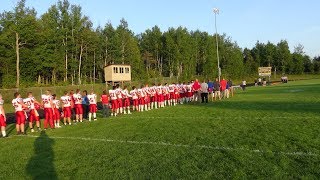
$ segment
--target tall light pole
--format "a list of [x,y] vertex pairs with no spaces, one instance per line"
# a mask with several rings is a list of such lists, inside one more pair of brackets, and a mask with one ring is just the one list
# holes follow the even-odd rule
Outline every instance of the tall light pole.
[[219,10],[218,8],[214,8],[213,11],[215,15],[215,22],[216,38],[216,45],[217,57],[217,61],[218,71],[219,83],[220,81],[221,75],[221,71],[219,57],[219,52],[218,47],[219,49],[218,36],[217,25],[217,21],[216,17],[218,13],[219,15]]

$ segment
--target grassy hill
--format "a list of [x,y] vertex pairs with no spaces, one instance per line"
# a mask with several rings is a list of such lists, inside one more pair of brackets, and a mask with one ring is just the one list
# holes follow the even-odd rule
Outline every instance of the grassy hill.
[[320,80],[295,81],[288,84],[266,87],[251,87],[245,92],[237,91],[236,96],[228,100],[206,104],[194,104],[182,105],[129,115],[109,118],[105,119],[99,118],[97,122],[86,122],[40,133],[28,133],[28,136],[14,136],[15,132],[13,125],[8,126],[9,138],[0,139],[0,162],[2,166],[0,173],[0,179],[32,179],[36,178],[45,179],[117,179],[121,178],[146,179],[154,178],[171,179],[181,178],[186,179],[239,178],[247,179],[266,178],[288,179],[295,178],[302,178],[317,179],[320,175]]

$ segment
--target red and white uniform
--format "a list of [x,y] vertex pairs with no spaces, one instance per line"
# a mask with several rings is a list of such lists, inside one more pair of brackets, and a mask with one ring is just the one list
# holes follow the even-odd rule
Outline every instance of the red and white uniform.
[[53,119],[54,118],[53,115],[54,113],[52,105],[52,96],[50,95],[43,95],[41,96],[44,108],[45,118],[44,124],[44,128],[48,128],[48,122],[50,126],[52,128],[54,128]]
[[[5,116],[4,111],[3,113],[1,108],[0,111],[0,127],[6,127],[6,123],[4,118]],[[1,99],[0,102],[0,106],[2,106],[2,108],[4,104],[4,100]]]
[[175,85],[171,84],[170,86],[169,84],[168,91],[170,95],[170,99],[175,99]]
[[156,102],[157,97],[156,94],[156,87],[154,86],[149,88],[150,94],[150,102]]
[[111,102],[112,110],[114,110],[118,109],[118,103],[117,99],[116,90],[109,90],[109,94]]
[[157,101],[159,102],[163,102],[164,100],[164,98],[162,90],[162,86],[157,86],[156,88],[157,98],[158,96]]
[[63,114],[65,118],[71,118],[71,104],[72,100],[70,96],[62,96],[60,99],[63,105]]
[[139,99],[138,94],[136,89],[132,90],[130,92],[131,98],[132,96],[133,106],[138,106],[139,104]]
[[130,105],[130,99],[129,99],[131,96],[128,91],[127,89],[123,90],[122,91],[123,103],[123,107],[129,107]]
[[12,104],[15,109],[15,112],[16,124],[21,125],[21,124],[25,124],[26,117],[25,115],[25,111],[24,113],[23,108],[21,104],[22,102],[23,104],[23,102],[22,98],[17,98],[12,100]]
[[193,90],[192,92],[193,87],[192,89],[192,84],[188,84],[190,85],[186,85],[187,94],[187,98],[188,96],[189,98],[193,96]]
[[89,100],[89,109],[91,113],[96,113],[97,111],[97,98],[96,94],[89,94],[91,95],[87,95],[87,96]]
[[54,106],[54,116],[53,114],[54,120],[60,120],[60,110],[59,112],[60,105],[60,101],[56,99],[52,101]]
[[117,97],[118,103],[118,108],[122,108],[123,107],[123,103],[122,90],[121,88],[117,88],[115,91]]
[[25,103],[29,108],[29,121],[31,122],[38,121],[40,120],[39,115],[36,109],[35,108],[35,98],[33,97],[30,97],[26,98],[22,101],[24,101],[24,105]]
[[152,101],[150,100],[151,92],[149,87],[145,87],[146,88],[143,88],[144,93],[145,91],[145,103],[148,104]]
[[138,92],[139,100],[139,105],[145,105],[145,97],[146,95],[143,89],[138,89],[137,92]]
[[75,110],[77,115],[81,115],[83,114],[82,101],[82,97],[80,93],[77,93],[73,95],[74,102],[75,106]]
[[169,87],[167,86],[163,86],[162,89],[163,94],[164,98],[164,100],[169,100],[170,95],[169,92]]

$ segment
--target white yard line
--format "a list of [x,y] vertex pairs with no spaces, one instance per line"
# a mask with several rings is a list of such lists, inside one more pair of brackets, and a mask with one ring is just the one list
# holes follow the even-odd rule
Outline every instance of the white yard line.
[[[158,142],[144,141],[116,140],[100,138],[94,138],[74,137],[68,137],[54,136],[51,136],[46,138],[57,139],[75,140],[86,141],[97,141],[104,142],[119,143],[128,144],[149,145],[163,146],[174,147],[181,147],[193,149],[197,148],[200,149],[208,149],[220,151],[224,151],[245,152],[263,154],[268,153],[284,155],[289,156],[303,156],[310,157],[310,156],[314,157],[318,157],[320,155],[315,153],[309,152],[294,152],[274,151],[266,151],[257,149],[237,148],[219,146],[201,145],[194,145],[180,144],[176,144],[165,142]],[[14,136],[16,137],[37,138],[42,137],[40,136],[29,135],[25,136]]]

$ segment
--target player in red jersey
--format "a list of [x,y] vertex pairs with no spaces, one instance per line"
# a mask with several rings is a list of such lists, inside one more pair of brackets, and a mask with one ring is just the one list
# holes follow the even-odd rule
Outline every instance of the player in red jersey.
[[133,86],[131,91],[130,92],[130,96],[131,94],[133,105],[132,103],[133,109],[133,111],[139,111],[139,99],[137,90],[135,86]]
[[41,103],[44,108],[45,117],[44,124],[44,129],[46,130],[48,128],[48,124],[50,125],[51,129],[54,129],[54,119],[53,121],[54,111],[53,107],[51,91],[47,89],[46,94],[41,95],[42,99],[42,103]]
[[54,123],[56,128],[61,128],[60,123],[60,117],[61,119],[60,112],[60,101],[57,99],[56,94],[54,94],[52,95],[53,99],[52,101],[53,105],[54,115],[53,114]]
[[109,94],[111,102],[111,110],[112,108],[111,116],[117,116],[118,102],[116,92],[116,85],[115,87],[114,85],[112,90],[109,90]]
[[0,124],[2,137],[7,137],[6,130],[6,118],[5,111],[3,107],[4,103],[4,99],[3,101],[2,96],[0,93]]
[[71,125],[71,108],[73,103],[70,96],[69,96],[67,91],[65,91],[64,94],[65,95],[61,97],[61,101],[63,104],[63,111],[64,125],[67,125],[67,121],[68,119],[68,124]]
[[29,92],[28,95],[28,97],[23,100],[25,105],[26,104],[29,108],[29,127],[31,130],[31,132],[34,132],[33,125],[34,120],[36,123],[36,125],[38,129],[38,131],[41,131],[40,125],[40,121],[39,114],[36,108],[35,109],[35,104],[41,104],[33,97],[32,92]]
[[97,96],[94,92],[93,89],[89,95],[87,95],[87,96],[89,100],[89,113],[88,118],[90,122],[92,118],[93,115],[93,120],[96,121],[97,121],[96,113],[97,111]]
[[12,100],[12,104],[15,109],[16,127],[17,133],[18,135],[22,134],[25,135],[25,122],[26,118],[25,114],[24,109],[28,108],[27,105],[24,104],[20,94],[21,93],[17,92],[13,94],[15,95],[13,96],[16,98]]
[[83,122],[83,115],[82,100],[82,96],[79,89],[77,89],[75,94],[73,94],[73,98],[75,102],[75,106],[76,122]]

